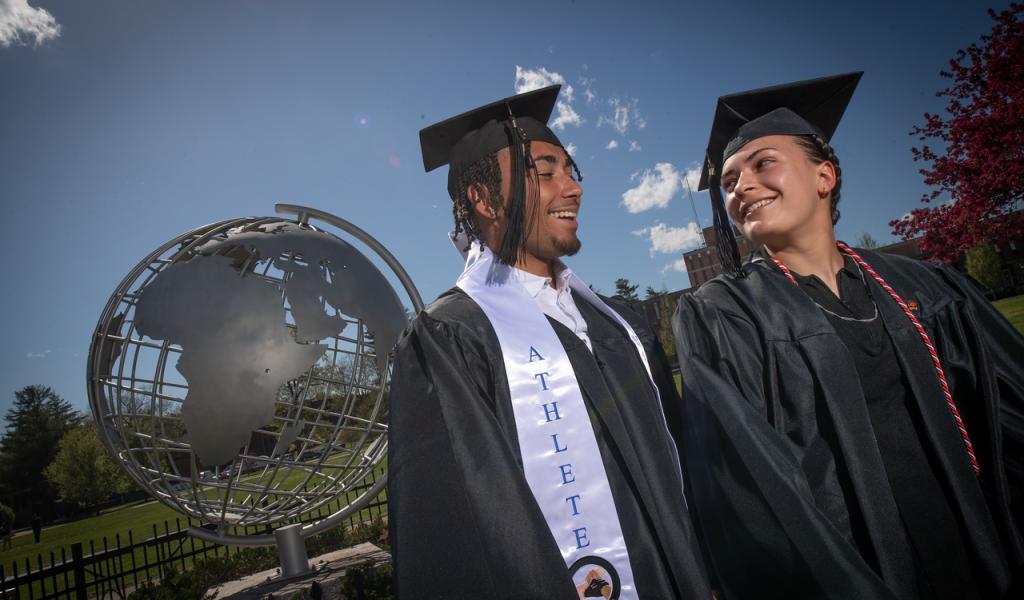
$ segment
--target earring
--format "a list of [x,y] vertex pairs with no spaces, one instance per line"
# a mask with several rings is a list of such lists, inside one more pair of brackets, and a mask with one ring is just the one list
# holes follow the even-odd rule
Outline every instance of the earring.
[[497,214],[494,208],[490,207],[488,210],[490,215],[492,219],[496,219],[497,218]]

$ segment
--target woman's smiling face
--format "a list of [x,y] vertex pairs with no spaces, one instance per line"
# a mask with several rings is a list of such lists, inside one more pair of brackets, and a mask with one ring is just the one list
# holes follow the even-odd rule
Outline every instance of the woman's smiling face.
[[829,195],[835,182],[835,168],[830,162],[816,164],[809,159],[805,150],[794,136],[774,135],[754,139],[724,161],[721,182],[729,215],[747,238],[771,247],[785,246],[808,228],[832,227]]

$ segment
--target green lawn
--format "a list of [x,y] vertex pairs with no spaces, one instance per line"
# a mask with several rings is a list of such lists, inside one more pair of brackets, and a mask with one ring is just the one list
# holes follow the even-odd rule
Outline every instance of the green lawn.
[[132,530],[135,542],[152,537],[152,525],[159,523],[159,533],[163,533],[163,523],[166,519],[174,530],[174,519],[182,515],[151,499],[140,503],[134,503],[113,508],[99,516],[44,528],[39,545],[34,542],[31,532],[13,538],[13,547],[0,553],[0,559],[6,571],[10,569],[12,561],[17,561],[20,572],[25,570],[25,558],[30,558],[33,570],[38,569],[37,556],[42,553],[44,565],[49,563],[49,554],[53,551],[56,561],[60,560],[61,548],[66,548],[70,559],[70,544],[82,542],[84,552],[89,553],[89,541],[93,542],[96,550],[103,550],[103,536],[107,537],[109,547],[116,547],[115,536],[120,534],[122,546],[128,542],[128,531]]
[[1022,333],[1024,333],[1024,294],[994,302],[994,306]]
[[[13,537],[13,548],[0,552],[0,562],[7,576],[11,575],[12,563],[16,563],[18,572],[25,572],[27,558],[33,571],[40,568],[38,556],[42,555],[42,567],[51,564],[50,553],[53,552],[53,562],[61,562],[61,549],[65,548],[66,556],[70,560],[70,545],[81,541],[85,555],[90,553],[90,541],[97,552],[103,551],[103,538],[106,537],[108,549],[116,547],[115,536],[120,535],[120,546],[128,546],[128,531],[132,530],[133,540],[136,544],[154,536],[153,526],[157,527],[157,535],[165,534],[165,520],[170,533],[177,529],[174,519],[179,519],[181,528],[186,528],[188,524],[184,516],[154,500],[148,500],[111,508],[97,516],[76,521],[44,528],[39,545],[34,542],[31,532]],[[303,472],[293,471],[282,486],[287,489],[296,483],[295,479],[306,476]],[[142,565],[141,548],[136,551],[138,563]],[[371,518],[369,512],[364,509],[366,519]],[[155,555],[150,555],[150,560],[156,560]]]

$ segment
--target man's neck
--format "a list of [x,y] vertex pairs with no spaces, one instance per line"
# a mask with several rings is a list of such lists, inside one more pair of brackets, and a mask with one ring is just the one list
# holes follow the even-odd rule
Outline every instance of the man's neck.
[[545,261],[533,256],[527,254],[524,258],[519,261],[513,266],[518,269],[542,277],[551,279],[551,286],[555,288],[555,260]]
[[[550,278],[552,287],[555,287],[556,265],[558,259],[546,260],[533,255],[527,252],[513,266],[518,269],[541,277]],[[490,248],[493,254],[497,254],[490,242],[485,239],[481,239],[480,242]],[[492,236],[485,236],[486,239]]]

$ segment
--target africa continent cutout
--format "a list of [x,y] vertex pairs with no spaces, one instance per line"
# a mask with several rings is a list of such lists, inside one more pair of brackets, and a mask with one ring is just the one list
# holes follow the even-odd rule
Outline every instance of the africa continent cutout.
[[323,355],[327,347],[322,344],[298,344],[286,324],[281,290],[271,283],[254,277],[242,277],[226,256],[199,256],[189,261],[170,265],[140,294],[135,316],[137,329],[148,337],[180,345],[183,350],[176,369],[187,379],[189,388],[181,413],[193,451],[204,466],[214,466],[230,462],[248,440],[251,431],[273,420],[278,389],[286,382],[301,375]]
[[[183,351],[175,368],[187,379],[189,390],[181,410],[190,445],[203,466],[217,466],[232,461],[249,439],[252,431],[273,421],[278,391],[283,384],[304,374],[328,349],[318,341],[336,336],[347,326],[341,314],[356,316],[373,335],[367,338],[376,353],[377,373],[385,373],[389,353],[405,325],[405,312],[394,290],[376,267],[348,243],[331,235],[286,222],[269,223],[204,244],[190,260],[172,264],[159,273],[140,293],[134,320],[140,334],[179,345]],[[285,275],[279,284],[239,271],[239,265],[269,262]],[[298,421],[283,426],[275,453],[287,447],[303,427]],[[295,325],[294,332],[287,324],[283,299],[287,299]]]

